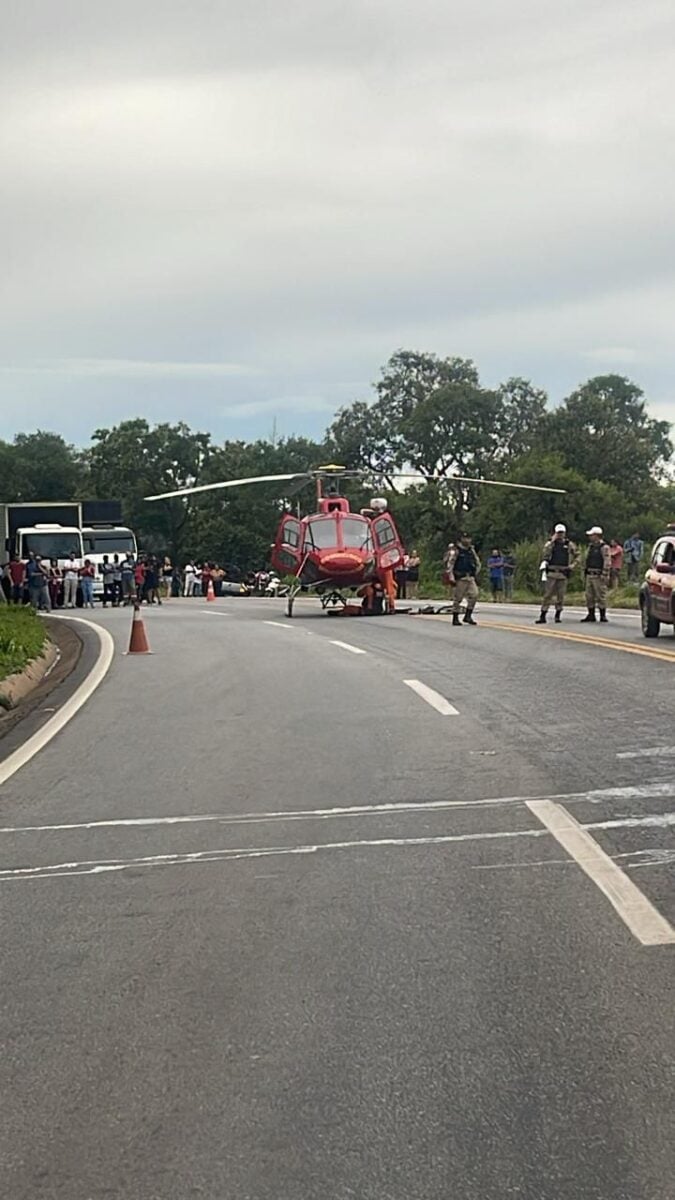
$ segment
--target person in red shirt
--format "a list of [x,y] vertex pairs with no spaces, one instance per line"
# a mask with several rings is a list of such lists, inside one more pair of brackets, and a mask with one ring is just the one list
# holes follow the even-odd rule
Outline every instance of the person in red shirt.
[[52,608],[56,608],[62,599],[62,589],[63,585],[62,572],[58,565],[58,560],[53,558],[50,562],[48,586]]
[[213,581],[212,565],[209,563],[205,563],[202,568],[201,573],[201,578],[202,596],[206,599],[208,592],[208,583]]
[[140,604],[143,598],[146,568],[144,563],[139,560],[136,565],[134,573],[134,578],[136,586],[136,598],[138,603]]
[[617,539],[612,539],[610,543],[610,555],[611,559],[610,576],[610,587],[614,589],[618,588],[620,580],[621,571],[623,567],[624,555],[624,551],[622,545],[615,540]]
[[23,602],[25,583],[25,563],[19,560],[17,556],[12,556],[9,566],[9,574],[11,582],[11,599],[13,603],[20,604]]
[[96,570],[88,557],[79,572],[83,601],[83,607],[88,607],[94,609],[93,588]]

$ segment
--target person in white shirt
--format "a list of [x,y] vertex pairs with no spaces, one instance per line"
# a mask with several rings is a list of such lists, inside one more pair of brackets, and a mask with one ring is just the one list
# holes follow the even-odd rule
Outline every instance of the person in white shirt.
[[77,592],[79,579],[79,572],[82,565],[81,561],[71,554],[65,563],[64,570],[64,607],[70,608],[74,608],[76,605]]
[[195,585],[197,574],[196,568],[192,561],[189,561],[184,568],[184,596],[192,596],[195,592]]

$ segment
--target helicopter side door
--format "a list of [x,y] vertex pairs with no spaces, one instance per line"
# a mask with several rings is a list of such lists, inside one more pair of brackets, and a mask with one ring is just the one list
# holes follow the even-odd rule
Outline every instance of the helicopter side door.
[[373,534],[377,556],[377,565],[380,570],[395,569],[403,560],[403,548],[393,519],[389,513],[385,513],[376,517],[372,522]]
[[280,523],[273,548],[271,559],[273,567],[282,574],[293,574],[297,572],[301,562],[301,521],[290,514],[286,514]]

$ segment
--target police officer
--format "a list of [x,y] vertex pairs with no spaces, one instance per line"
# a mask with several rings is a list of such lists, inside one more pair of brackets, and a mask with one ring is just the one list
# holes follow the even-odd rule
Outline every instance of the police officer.
[[611,554],[609,546],[603,539],[603,531],[601,527],[596,525],[587,531],[589,542],[585,565],[586,599],[588,610],[587,616],[582,619],[583,623],[596,621],[595,609],[598,605],[600,616],[600,622],[607,623],[606,606],[607,592],[610,578],[611,564]]
[[463,622],[474,627],[477,623],[473,617],[473,613],[478,597],[478,588],[476,580],[481,564],[477,553],[468,534],[462,534],[459,541],[450,554],[448,560],[448,576],[454,583],[453,626],[460,625],[460,608],[462,601],[466,600],[466,609]]
[[555,607],[555,622],[560,623],[569,578],[576,562],[576,548],[567,536],[567,530],[565,524],[557,524],[554,529],[553,537],[545,544],[542,561],[546,564],[546,581],[540,615],[535,624],[546,624],[547,614],[553,600]]

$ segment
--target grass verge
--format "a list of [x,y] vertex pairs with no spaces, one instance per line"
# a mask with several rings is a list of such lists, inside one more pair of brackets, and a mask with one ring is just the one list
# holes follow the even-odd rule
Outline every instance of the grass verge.
[[0,681],[22,670],[43,652],[47,638],[46,629],[32,608],[3,605],[0,609]]

